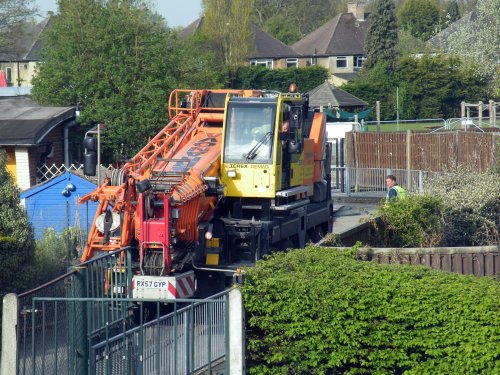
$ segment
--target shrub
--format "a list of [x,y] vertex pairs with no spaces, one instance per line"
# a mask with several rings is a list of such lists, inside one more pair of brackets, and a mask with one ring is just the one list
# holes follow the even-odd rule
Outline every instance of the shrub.
[[500,285],[496,280],[446,273],[424,267],[399,265],[382,265],[354,260],[352,252],[342,252],[335,249],[310,247],[305,249],[276,254],[265,261],[259,261],[254,268],[248,270],[243,290],[243,295],[247,316],[247,344],[250,374],[487,374],[500,373]]
[[464,168],[461,168],[433,179],[428,182],[425,193],[442,199],[442,217],[444,236],[444,245],[449,246],[494,245],[500,243],[500,171],[495,168],[483,173],[471,172]]
[[35,260],[35,275],[37,284],[42,284],[55,278],[65,273],[71,262],[77,258],[77,248],[81,241],[81,230],[71,227],[68,229],[64,229],[61,234],[57,233],[54,229],[49,228],[45,231],[43,239],[37,241],[36,245]]
[[442,239],[442,235],[440,218],[441,212],[442,199],[435,197],[423,195],[424,196],[409,196],[407,199],[380,206],[376,214],[378,219],[372,219],[372,225],[379,235],[373,241],[384,246],[403,247],[430,247],[438,245]]
[[247,66],[238,68],[235,79],[232,85],[233,88],[244,89],[259,89],[276,90],[282,92],[288,92],[290,84],[294,82],[297,84],[299,92],[304,93],[325,82],[329,75],[328,70],[320,66],[315,66],[303,68],[277,69],[272,70],[261,66]]

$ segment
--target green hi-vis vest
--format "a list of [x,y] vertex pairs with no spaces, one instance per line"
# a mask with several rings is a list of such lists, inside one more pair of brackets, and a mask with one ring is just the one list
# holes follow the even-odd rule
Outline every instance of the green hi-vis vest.
[[404,200],[406,197],[406,191],[401,186],[397,185],[396,185],[389,189],[389,190],[386,197],[386,202],[389,202],[389,192],[392,188],[393,189],[397,192],[396,200]]

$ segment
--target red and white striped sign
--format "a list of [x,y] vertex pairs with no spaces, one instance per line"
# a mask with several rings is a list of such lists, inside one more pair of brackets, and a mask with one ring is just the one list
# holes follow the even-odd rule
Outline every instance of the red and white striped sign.
[[194,271],[189,271],[182,274],[171,276],[146,276],[138,275],[134,276],[132,282],[133,298],[156,299],[154,300],[181,299],[188,298],[193,296],[195,292],[195,278]]

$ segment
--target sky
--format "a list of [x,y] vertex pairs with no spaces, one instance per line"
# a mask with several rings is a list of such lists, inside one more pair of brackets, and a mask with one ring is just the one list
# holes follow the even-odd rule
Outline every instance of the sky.
[[[186,26],[188,25],[199,17],[201,12],[201,0],[155,0],[157,5],[156,10],[166,19],[168,26],[172,27],[181,26]],[[39,8],[41,16],[45,16],[49,10],[50,11],[57,12],[57,0],[35,0],[34,2]]]

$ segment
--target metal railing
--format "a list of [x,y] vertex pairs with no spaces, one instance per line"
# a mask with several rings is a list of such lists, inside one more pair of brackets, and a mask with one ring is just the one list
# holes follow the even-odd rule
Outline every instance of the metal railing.
[[434,132],[442,130],[455,130],[462,129],[466,131],[470,130],[474,130],[484,132],[485,129],[496,128],[500,131],[499,124],[500,126],[500,117],[467,117],[463,118],[454,118],[446,119],[444,126],[436,129],[431,132]]
[[[131,284],[132,274],[129,248],[125,248],[98,258],[94,259],[72,268],[68,273],[46,284],[18,296],[17,341],[17,364],[18,374],[31,374],[58,373],[57,364],[64,363],[73,370],[80,358],[79,354],[86,345],[84,338],[88,336],[94,340],[102,338],[109,329],[110,321],[114,326],[128,324],[132,302],[124,303],[118,299],[131,293]],[[74,303],[69,305],[57,303],[40,305],[33,303],[37,300],[56,300],[60,298],[103,298],[107,303],[85,304]],[[45,345],[45,338],[53,338],[49,346]],[[43,355],[37,350],[41,345]],[[87,321],[84,317],[92,317]],[[55,341],[58,345],[51,345]]]
[[[227,291],[205,300],[175,300],[169,301],[133,300],[129,298],[118,298],[111,302],[109,298],[68,298],[36,297],[32,299],[31,311],[35,312],[39,319],[33,314],[30,322],[25,325],[23,332],[32,332],[29,342],[25,342],[24,354],[29,353],[29,362],[36,366],[27,366],[28,361],[23,361],[18,374],[111,374],[115,375],[132,374],[192,374],[207,370],[210,374],[213,367],[224,363],[228,347]],[[130,305],[129,314],[121,320],[116,320],[113,311],[117,304]],[[174,311],[167,315],[148,321],[148,315],[162,312],[165,308],[165,304]],[[86,326],[93,327],[93,319],[104,324],[98,337],[92,329],[82,329]]]
[[166,301],[136,300],[131,298],[132,278],[130,251],[125,248],[73,267],[71,271],[57,279],[36,289],[18,296],[17,341],[17,374],[190,374],[206,370],[210,373],[212,367],[223,362],[228,351],[228,291],[224,292],[204,300],[176,300]]
[[[33,299],[45,297],[65,297],[71,293],[71,279],[76,272],[74,270],[56,279],[33,290],[19,295],[18,300],[17,337],[17,368],[18,374],[39,374],[47,372],[46,369],[54,368],[57,374],[57,369],[56,364],[36,356],[33,348],[48,336],[53,337],[57,337],[60,345],[67,344],[67,336],[58,336],[54,326],[58,326],[60,331],[67,332],[67,325],[68,319],[66,310],[61,308],[61,305],[53,305],[50,314],[53,320],[48,320],[40,315],[37,311],[33,309]],[[59,361],[65,362],[69,362],[69,353],[65,350],[61,350],[55,354]],[[55,349],[51,348],[48,350],[52,351]]]
[[387,189],[385,179],[387,175],[391,174],[396,176],[399,185],[405,188],[408,192],[415,193],[421,193],[425,190],[425,186],[428,181],[442,174],[441,173],[416,170],[381,168],[363,168],[337,167],[333,166],[331,175],[332,177],[332,186],[334,190],[338,190],[343,193],[349,196],[353,193],[380,192],[385,192]]
[[[103,341],[91,347],[90,364],[90,372],[94,374],[192,374],[204,370],[211,373],[213,365],[223,362],[228,351],[228,326],[227,290],[206,300],[193,300],[173,301],[173,312],[169,314]],[[188,304],[177,311],[178,303]],[[159,308],[159,303],[155,303],[155,308]],[[138,308],[143,309],[141,303]]]
[[446,120],[442,118],[432,118],[428,119],[423,119],[401,120],[395,121],[397,120],[371,121],[363,121],[361,127],[365,131],[377,131],[377,129],[373,129],[379,125],[380,125],[380,131],[383,132],[405,131],[409,130],[418,131],[427,131],[431,130],[435,128],[440,128],[446,125]]

